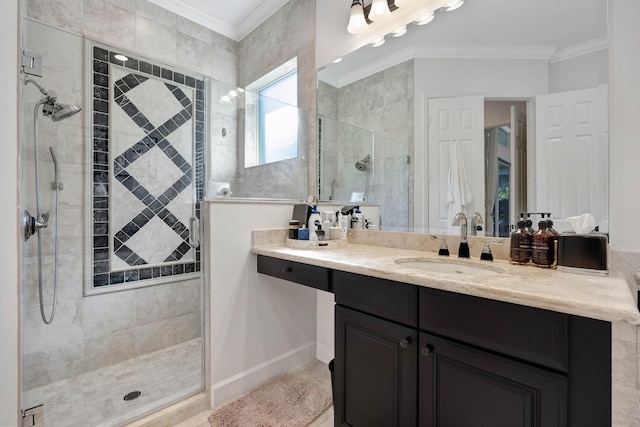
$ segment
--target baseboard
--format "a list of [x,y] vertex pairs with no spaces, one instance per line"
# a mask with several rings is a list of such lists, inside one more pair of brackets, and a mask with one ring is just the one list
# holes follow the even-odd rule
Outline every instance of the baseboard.
[[316,341],[316,358],[322,362],[327,363],[333,359],[335,352],[333,347],[321,341]]
[[258,365],[217,383],[211,386],[211,407],[215,409],[223,405],[228,402],[241,396],[272,378],[276,376],[296,369],[316,359],[316,342],[311,342]]

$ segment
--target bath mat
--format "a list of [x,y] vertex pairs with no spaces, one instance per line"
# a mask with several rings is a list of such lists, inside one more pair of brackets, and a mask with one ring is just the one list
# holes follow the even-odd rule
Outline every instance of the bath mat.
[[213,412],[209,419],[211,427],[304,427],[311,423],[332,405],[330,374],[326,364],[316,361],[296,371],[274,378],[243,396],[226,404]]

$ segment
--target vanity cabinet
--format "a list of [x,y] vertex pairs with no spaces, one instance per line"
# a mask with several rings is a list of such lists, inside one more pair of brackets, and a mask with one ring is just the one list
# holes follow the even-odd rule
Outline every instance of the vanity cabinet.
[[357,427],[394,426],[445,427],[481,425],[503,427],[599,427],[611,425],[611,335],[609,323],[575,316],[333,270],[331,277],[336,298],[335,384],[334,390],[335,425]]
[[258,256],[258,272],[335,292],[335,326],[334,418],[336,426],[365,427],[417,426],[424,427],[491,426],[500,427],[604,427],[611,426],[611,326],[609,322],[429,288],[262,256]]
[[345,426],[389,427],[416,426],[416,406],[417,362],[416,358],[417,338],[416,330],[344,307],[338,306],[335,311],[336,323],[336,354],[335,359],[336,397],[334,401],[334,417],[336,425]]
[[465,345],[421,332],[419,344],[419,427],[454,426],[529,427],[533,426],[558,427],[567,426],[567,380],[566,376],[522,363]]

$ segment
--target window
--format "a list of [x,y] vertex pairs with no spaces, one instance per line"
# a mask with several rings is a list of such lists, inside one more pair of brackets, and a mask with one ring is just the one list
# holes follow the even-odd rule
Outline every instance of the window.
[[294,57],[246,86],[245,99],[244,137],[245,149],[244,164],[246,168],[257,166],[289,159],[295,159],[299,156],[298,147],[300,135],[300,111],[297,107],[297,58]]
[[258,164],[264,164],[298,157],[298,120],[297,97],[297,71],[293,71],[285,76],[269,84],[258,91]]

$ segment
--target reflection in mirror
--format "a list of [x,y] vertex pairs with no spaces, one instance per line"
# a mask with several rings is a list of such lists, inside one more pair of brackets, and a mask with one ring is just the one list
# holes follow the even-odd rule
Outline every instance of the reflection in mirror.
[[323,116],[318,117],[320,157],[319,194],[321,200],[330,201],[348,201],[356,204],[361,203],[375,204],[380,206],[379,215],[381,228],[385,230],[407,231],[409,214],[408,203],[409,176],[408,151],[408,144]]
[[[307,157],[309,112],[283,101],[265,96],[258,96],[257,91],[240,88],[215,80],[209,81],[211,113],[210,186],[212,182],[228,183],[233,197],[289,199],[301,200],[305,199],[308,191],[307,180]],[[270,134],[290,136],[289,143],[284,142],[288,151],[287,155],[281,155],[276,152],[280,149],[280,141],[270,141],[266,131],[273,130]],[[260,100],[269,107],[264,124],[259,127]],[[266,143],[272,142],[274,159],[265,154],[265,134],[267,139]],[[289,132],[282,132],[283,120],[278,120],[278,116],[283,114],[287,116],[283,128]],[[297,119],[295,130],[291,123]]]
[[[586,212],[593,213],[602,232],[608,229],[607,114],[606,92],[608,55],[606,0],[563,0],[561,8],[552,0],[524,4],[507,0],[467,2],[456,12],[439,14],[432,23],[419,27],[411,24],[406,35],[400,38],[386,37],[386,44],[376,48],[365,46],[318,71],[318,115],[406,144],[411,161],[407,166],[409,181],[406,189],[408,212],[406,216],[409,230],[424,232],[458,232],[448,221],[452,191],[448,183],[451,164],[450,148],[453,140],[459,140],[472,200],[460,209],[469,216],[477,210],[485,219],[484,229],[477,234],[508,236],[521,212],[551,212],[555,228],[560,231],[569,230],[564,218]],[[491,129],[509,129],[509,147],[491,142],[499,136],[487,136]],[[382,213],[396,202],[383,199],[380,192],[374,195]],[[320,197],[348,198],[351,192],[335,193],[320,188]],[[331,170],[333,158],[324,156],[320,152],[320,171]],[[343,146],[357,145],[345,136],[335,140]],[[331,139],[327,139],[320,150],[330,150]],[[501,116],[496,119],[495,108],[500,107]],[[343,185],[338,175],[334,187]],[[378,152],[373,158],[382,161]]]

